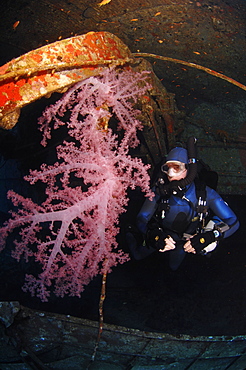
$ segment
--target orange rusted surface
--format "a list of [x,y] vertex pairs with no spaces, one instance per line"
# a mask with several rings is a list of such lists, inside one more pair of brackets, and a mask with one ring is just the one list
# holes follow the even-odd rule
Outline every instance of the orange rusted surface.
[[84,35],[77,36],[59,41],[32,51],[17,58],[0,67],[0,127],[7,129],[11,129],[17,122],[21,108],[26,105],[44,96],[49,96],[52,92],[65,90],[72,85],[81,80],[93,75],[97,75],[110,65],[117,65],[124,64],[133,59],[130,51],[122,41],[113,34],[106,32],[90,32]]

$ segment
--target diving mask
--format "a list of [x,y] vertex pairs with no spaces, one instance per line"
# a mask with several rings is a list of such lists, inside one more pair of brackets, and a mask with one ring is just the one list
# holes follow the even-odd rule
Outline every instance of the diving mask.
[[[186,171],[186,164],[178,161],[169,161],[171,162],[166,162],[166,163],[162,165],[161,170],[168,175],[169,178],[172,179],[178,180],[184,177]],[[183,177],[180,177],[181,176]]]

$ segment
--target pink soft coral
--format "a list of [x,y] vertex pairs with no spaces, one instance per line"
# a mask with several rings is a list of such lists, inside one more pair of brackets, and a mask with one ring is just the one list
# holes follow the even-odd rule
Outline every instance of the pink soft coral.
[[[119,216],[128,204],[127,189],[138,187],[150,197],[148,169],[138,158],[133,158],[128,154],[129,148],[138,145],[137,130],[142,128],[136,117],[137,112],[132,105],[148,88],[146,80],[147,74],[130,71],[117,72],[109,69],[101,76],[89,78],[73,87],[54,105],[47,108],[40,120],[40,126],[43,133],[43,145],[51,136],[52,130],[64,124],[62,117],[66,111],[70,110],[70,120],[66,123],[69,129],[69,136],[75,138],[73,142],[65,142],[57,148],[58,162],[50,166],[43,164],[40,171],[31,171],[26,180],[33,184],[39,180],[46,184],[46,199],[40,206],[11,191],[7,194],[19,211],[12,213],[12,217],[1,230],[2,246],[8,234],[16,228],[20,228],[19,236],[15,242],[14,257],[19,260],[23,255],[26,260],[32,257],[42,265],[42,272],[36,277],[27,274],[24,289],[39,297],[43,301],[47,301],[52,286],[55,294],[62,297],[66,294],[79,297],[84,287],[97,273],[110,272],[112,267],[128,260],[128,255],[117,249],[116,237],[118,230]],[[107,125],[112,114],[118,119],[118,128],[124,131],[121,141]],[[80,179],[81,185],[74,187],[70,186],[71,176]]]

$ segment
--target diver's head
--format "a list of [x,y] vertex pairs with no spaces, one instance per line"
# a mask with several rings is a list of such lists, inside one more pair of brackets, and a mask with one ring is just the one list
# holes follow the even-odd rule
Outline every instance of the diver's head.
[[169,181],[177,180],[181,180],[187,176],[188,158],[188,154],[186,149],[180,147],[176,147],[170,151],[166,159],[166,162],[162,165],[161,170],[167,174]]

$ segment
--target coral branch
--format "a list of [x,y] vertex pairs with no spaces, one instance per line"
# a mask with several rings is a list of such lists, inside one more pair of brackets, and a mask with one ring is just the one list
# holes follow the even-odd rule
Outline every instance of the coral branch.
[[[142,128],[135,116],[139,113],[132,107],[138,96],[144,93],[148,87],[146,80],[147,73],[119,72],[110,69],[102,75],[82,81],[71,89],[54,105],[46,109],[39,122],[43,137],[43,146],[61,125],[67,124],[72,142],[65,141],[57,149],[58,161],[53,165],[43,164],[39,170],[30,171],[26,179],[31,184],[41,181],[46,184],[46,198],[40,206],[11,191],[7,194],[17,208],[10,220],[2,227],[0,241],[2,246],[9,233],[17,230],[13,257],[19,260],[22,256],[27,260],[33,257],[41,266],[43,271],[37,276],[27,275],[24,290],[36,295],[43,301],[47,301],[51,291],[62,297],[67,294],[79,297],[86,284],[99,273],[103,274],[111,271],[112,267],[128,260],[128,255],[118,249],[116,238],[118,231],[119,215],[126,210],[128,202],[127,191],[129,187],[133,189],[137,186],[148,196],[152,196],[149,186],[148,166],[143,165],[142,160],[129,156],[129,148],[138,145],[137,130]],[[100,124],[108,123],[111,116],[118,119],[118,127],[123,133],[121,141],[112,129]],[[77,178],[81,185],[73,187],[71,183],[71,176]],[[63,122],[65,111],[69,112],[69,121]],[[106,267],[103,261],[107,261]]]

